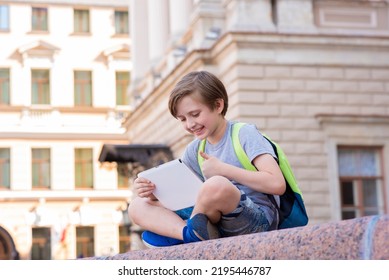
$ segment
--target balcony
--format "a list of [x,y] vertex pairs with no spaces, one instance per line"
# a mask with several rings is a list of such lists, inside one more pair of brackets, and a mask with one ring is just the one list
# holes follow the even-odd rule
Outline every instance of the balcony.
[[76,135],[81,138],[88,137],[104,139],[107,138],[113,139],[117,138],[124,139],[125,130],[122,126],[123,121],[131,112],[129,106],[121,106],[116,108],[86,107],[53,107],[49,105],[33,105],[28,107],[17,106],[13,106],[5,108],[0,115],[0,131],[4,137],[33,137],[43,134],[49,137],[73,137]]

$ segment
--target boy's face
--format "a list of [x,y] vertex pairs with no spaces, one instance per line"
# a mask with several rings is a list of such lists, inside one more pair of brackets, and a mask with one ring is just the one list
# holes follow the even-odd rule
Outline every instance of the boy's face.
[[224,120],[224,118],[221,114],[223,107],[223,100],[218,101],[216,108],[212,110],[210,107],[203,103],[201,99],[198,94],[194,93],[186,96],[181,99],[177,104],[177,118],[182,124],[187,131],[192,134],[199,139],[212,138],[220,122]]

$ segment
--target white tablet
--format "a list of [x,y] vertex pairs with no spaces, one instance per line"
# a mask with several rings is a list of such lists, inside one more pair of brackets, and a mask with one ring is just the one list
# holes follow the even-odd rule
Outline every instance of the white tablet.
[[138,177],[142,177],[147,179],[154,183],[156,187],[154,194],[165,207],[174,211],[194,206],[197,195],[200,188],[203,183],[201,179],[180,159],[176,159],[162,164],[156,167],[143,171],[138,174]]

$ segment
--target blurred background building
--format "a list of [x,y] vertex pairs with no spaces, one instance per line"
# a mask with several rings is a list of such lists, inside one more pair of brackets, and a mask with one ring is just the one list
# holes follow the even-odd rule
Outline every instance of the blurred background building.
[[120,125],[129,110],[127,90],[131,74],[130,45],[128,17],[128,1],[109,0],[111,1],[0,1],[0,209],[0,258],[8,258],[17,251],[21,259],[63,259],[124,252],[129,248],[128,218],[123,219],[123,212],[127,207],[127,201],[131,194],[128,188],[128,178],[118,173],[116,164],[106,164],[103,169],[98,159],[103,143],[128,143],[125,129]]
[[385,0],[131,0],[26,1],[0,1],[0,258],[38,258],[56,259],[113,254],[140,248],[136,226],[131,224],[126,215],[127,203],[131,203],[131,178],[141,169],[180,156],[186,146],[193,138],[185,132],[167,110],[167,102],[170,91],[182,75],[194,70],[207,70],[213,72],[225,83],[230,99],[227,118],[253,123],[282,146],[288,156],[303,193],[311,224],[320,223],[389,212],[389,14],[389,3]]

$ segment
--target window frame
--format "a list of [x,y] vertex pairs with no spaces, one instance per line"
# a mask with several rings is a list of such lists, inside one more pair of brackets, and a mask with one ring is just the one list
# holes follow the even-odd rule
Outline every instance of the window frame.
[[128,36],[129,34],[129,14],[128,10],[115,10],[114,13],[114,19],[115,35],[124,36]]
[[[345,145],[337,145],[336,149],[337,153],[337,167],[339,168],[339,153],[341,149],[353,150],[357,152],[364,150],[370,150],[376,155],[379,162],[379,167],[380,174],[369,176],[359,174],[355,175],[341,175],[338,170],[338,183],[340,220],[350,219],[344,216],[346,212],[353,211],[355,217],[349,217],[352,218],[357,218],[370,215],[365,213],[374,209],[379,213],[376,214],[381,214],[385,213],[387,206],[385,187],[384,159],[383,146]],[[374,180],[377,188],[377,204],[373,207],[364,205],[364,201],[363,182],[368,180]],[[353,198],[356,197],[358,201],[353,201],[353,204],[344,204],[343,189],[344,183],[352,183]]]
[[[0,189],[4,189],[9,190],[11,187],[11,149],[7,147],[0,147],[0,150],[7,150],[8,152],[8,157],[1,157],[2,152],[1,154],[0,152]],[[3,164],[8,165],[8,171],[4,170],[3,169]],[[3,177],[3,172],[7,172],[8,174],[5,175],[9,178],[6,178],[4,181]],[[8,181],[8,185],[4,184],[2,184],[6,181]]]
[[118,226],[119,244],[119,254],[128,252],[131,248],[131,243],[130,226],[128,225],[120,225]]
[[31,31],[34,32],[48,32],[49,30],[49,12],[47,7],[37,6],[32,6],[31,9]]
[[[50,76],[51,74],[49,69],[37,69],[33,68],[35,69],[31,69],[31,104],[34,105],[50,105],[51,103],[51,96],[50,81],[51,77]],[[48,74],[47,75],[47,77],[33,77],[39,73],[44,74]],[[37,90],[35,91],[33,86],[37,86]]]
[[[0,32],[9,32],[10,30],[10,10],[9,5],[0,5]],[[3,25],[4,23],[4,27]]]
[[[74,70],[73,74],[74,80],[74,106],[77,107],[93,107],[93,74],[91,70]],[[89,77],[85,78],[78,76],[78,74],[89,74]]]
[[[77,258],[79,258],[94,257],[95,253],[95,228],[92,226],[76,226],[76,252]],[[81,235],[82,231],[83,230],[87,231],[86,232],[88,236],[85,236]],[[92,250],[92,252],[89,252],[89,246]],[[88,235],[90,232],[91,230],[92,236]]]
[[[51,260],[52,258],[51,234],[51,228],[49,227],[32,227],[31,230],[32,241],[31,248],[31,260]],[[44,255],[49,257],[45,258],[34,258],[34,253],[33,255],[34,247],[38,246],[39,253],[41,256],[42,250]],[[47,231],[45,235],[44,233],[43,236],[35,236],[34,238],[34,229],[35,231],[40,230]]]
[[83,35],[89,35],[91,32],[91,23],[90,25],[91,19],[90,10],[86,8],[75,8],[73,11],[73,22],[74,26],[73,30],[74,34]]
[[[74,160],[75,180],[74,185],[75,183],[75,189],[93,189],[94,187],[94,179],[93,152],[93,148],[75,148],[74,151]],[[86,158],[78,157],[77,154],[78,150],[79,151],[84,153],[86,151],[90,151],[90,158]],[[81,167],[81,172],[77,172],[77,167]],[[91,183],[91,185],[88,184],[89,180]],[[81,177],[78,177],[80,173]],[[85,177],[85,176],[89,176],[90,177]],[[87,171],[90,170],[90,172]],[[80,182],[81,184],[78,183]]]
[[[131,76],[129,71],[116,71],[115,74],[115,86],[116,106],[128,106],[129,104],[129,98],[127,92],[128,92],[128,88],[130,84],[130,80]],[[120,79],[120,78],[123,74],[127,74],[127,78],[126,80]],[[118,101],[121,100],[121,102]]]
[[[47,190],[51,188],[51,149],[49,148],[31,148],[31,185],[33,190]],[[48,157],[34,157],[34,151],[40,151],[38,150],[48,152]],[[34,166],[37,165],[38,167],[38,172],[37,176],[39,184],[36,185],[34,182],[35,181]],[[45,170],[45,165],[47,165],[47,170]],[[45,185],[45,184],[47,180],[47,185]]]
[[[10,101],[11,96],[10,95],[10,69],[8,68],[0,68],[0,105],[10,105],[11,102]],[[3,77],[2,75],[2,72],[6,73],[8,74]]]

